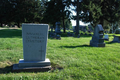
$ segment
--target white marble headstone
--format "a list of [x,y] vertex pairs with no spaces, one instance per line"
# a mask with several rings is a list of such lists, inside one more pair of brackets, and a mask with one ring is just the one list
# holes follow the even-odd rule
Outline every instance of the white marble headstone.
[[108,34],[105,34],[104,37],[104,39],[109,39],[109,38]]
[[49,64],[51,62],[47,59],[46,58],[46,48],[47,44],[48,32],[48,25],[46,24],[22,24],[22,30],[23,46],[23,55],[24,59],[22,61],[22,58],[19,62],[19,66],[29,66],[36,65],[34,66],[41,65],[41,64],[38,64],[42,62],[42,65],[47,63],[46,62],[46,60]]
[[48,30],[48,25],[42,24],[22,24],[22,30],[23,44],[23,48],[24,60],[27,61],[41,61],[39,60],[43,61],[42,60],[44,61],[46,57],[46,48],[47,44]]

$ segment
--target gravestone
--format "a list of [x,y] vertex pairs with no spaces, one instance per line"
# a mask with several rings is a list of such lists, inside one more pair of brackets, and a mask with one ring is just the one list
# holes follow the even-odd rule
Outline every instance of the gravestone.
[[60,29],[60,25],[61,23],[60,22],[56,22],[56,26],[55,33],[59,33],[57,34],[61,33]]
[[109,37],[108,34],[105,34],[104,36],[104,40],[105,40],[109,41]]
[[55,38],[56,38],[56,36],[57,34],[53,32],[51,32],[49,33],[50,37]]
[[67,33],[68,38],[70,36],[74,36],[74,33],[68,32]]
[[96,47],[105,47],[104,39],[103,36],[103,32],[104,30],[101,24],[98,24],[94,29],[94,35],[92,36],[92,40],[90,41],[90,45]]
[[53,26],[49,27],[51,28],[51,32],[53,32]]
[[120,43],[120,36],[114,36],[114,38],[112,42],[116,42]]
[[80,38],[80,34],[79,35],[78,33],[77,38]]
[[51,68],[50,64],[50,60],[46,58],[46,49],[47,45],[48,31],[48,25],[46,24],[22,24],[22,30],[23,46],[23,55],[24,59],[20,59],[19,62],[19,63],[17,66],[16,63],[13,67],[13,70],[24,70],[26,68],[30,70],[31,68],[34,69],[43,69],[45,68],[46,70],[46,66],[49,70]]
[[56,39],[61,40],[61,36],[59,34],[58,36],[57,34]]

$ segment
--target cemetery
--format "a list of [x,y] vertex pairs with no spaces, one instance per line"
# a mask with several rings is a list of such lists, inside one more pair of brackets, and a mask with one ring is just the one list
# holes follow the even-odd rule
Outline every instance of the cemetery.
[[1,0],[0,3],[0,80],[120,80],[120,0]]
[[[38,71],[37,73],[33,72],[37,69],[34,68],[35,66],[39,66],[40,62],[39,64],[31,65],[35,63],[37,62],[35,62],[31,64],[27,63],[28,64],[22,64],[19,60],[23,59],[23,55],[24,57],[24,59],[29,60],[28,56],[31,57],[30,59],[37,60],[37,55],[33,54],[35,55],[30,54],[35,50],[38,50],[33,47],[36,45],[29,44],[29,47],[27,48],[28,43],[32,42],[32,44],[34,43],[40,43],[34,40],[36,39],[33,37],[29,37],[32,35],[35,35],[36,37],[40,35],[44,35],[43,33],[31,32],[30,34],[29,30],[25,33],[23,31],[23,35],[24,34],[27,34],[23,36],[23,40],[27,41],[27,43],[23,41],[22,42],[22,29],[2,29],[0,32],[1,36],[0,37],[0,52],[1,56],[0,61],[0,80],[7,79],[23,79],[27,80],[32,79],[76,79],[101,79],[114,79],[118,80],[119,78],[119,64],[120,60],[119,57],[119,52],[120,44],[118,43],[111,43],[111,42],[114,38],[115,37],[111,35],[113,34],[109,34],[109,41],[103,41],[107,44],[106,45],[103,49],[103,47],[94,47],[90,46],[90,43],[89,43],[92,38],[92,36],[89,36],[83,35],[79,38],[72,37],[68,37],[66,32],[66,36],[66,37],[62,35],[65,35],[64,33],[61,33],[61,36],[62,40],[51,39],[49,35],[48,37],[46,51],[46,58],[48,58],[50,62],[48,63],[47,64],[51,66],[48,70],[44,72],[40,72],[41,69],[39,67],[37,70]],[[28,69],[29,72],[25,72],[24,70],[20,69],[20,70],[24,72],[19,72],[17,73],[13,71],[13,67],[15,64],[19,64],[22,66],[33,66],[34,70],[32,71]],[[24,49],[28,49],[29,54],[25,54],[23,53],[27,51]],[[32,41],[28,42],[29,38],[31,38]],[[41,51],[43,52],[41,46],[41,44],[39,44],[40,46]],[[44,38],[40,38],[41,40]],[[36,56],[36,57],[35,59],[34,56]],[[120,35],[118,34],[117,34],[118,36]],[[44,57],[43,61],[45,59]],[[112,73],[112,77],[111,75]]]

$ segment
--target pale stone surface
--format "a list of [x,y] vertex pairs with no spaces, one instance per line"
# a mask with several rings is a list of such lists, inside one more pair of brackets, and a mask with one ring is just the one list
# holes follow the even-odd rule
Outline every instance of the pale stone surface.
[[20,59],[19,62],[19,67],[31,67],[46,66],[50,66],[50,60],[48,59],[46,59],[46,49],[47,45],[48,31],[48,25],[46,24],[22,24],[22,29],[23,45],[23,55],[24,59]]
[[46,48],[47,44],[48,30],[48,25],[46,24],[22,24],[22,30],[23,44],[23,48],[24,60],[27,61],[44,61],[46,57]]
[[28,67],[35,66],[33,67],[44,66],[49,66],[50,65],[50,61],[51,60],[47,59],[44,61],[24,61],[24,59],[20,59],[19,62],[19,67]]
[[104,36],[104,40],[109,40],[109,38],[108,34],[105,34]]
[[13,71],[35,71],[33,70],[43,71],[50,70],[51,66],[50,65],[50,60],[48,59],[46,59],[46,49],[47,45],[48,31],[48,27],[50,27],[46,24],[22,24],[22,30],[23,46],[23,55],[24,59],[20,59],[19,62],[19,64],[14,64],[13,67]]

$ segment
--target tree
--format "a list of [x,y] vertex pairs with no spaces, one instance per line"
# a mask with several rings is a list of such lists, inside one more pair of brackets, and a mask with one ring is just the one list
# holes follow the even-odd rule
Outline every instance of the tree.
[[61,21],[63,25],[64,33],[66,32],[65,21],[66,18],[70,23],[70,18],[69,20],[70,16],[70,12],[71,13],[68,9],[67,7],[69,7],[68,3],[69,4],[67,1],[68,0],[56,0],[57,2],[57,7],[58,5],[57,9],[58,7],[60,11],[60,15],[62,19],[61,20],[63,21]]
[[79,32],[79,0],[77,0],[77,11],[76,9],[77,13],[77,17],[76,24],[77,22],[76,27],[76,33],[78,36]]
[[0,22],[2,26],[2,23],[9,23],[14,22],[18,24],[18,27],[20,27],[20,23],[25,22],[30,22],[28,23],[33,22],[39,22],[37,23],[41,22],[41,21],[43,14],[44,9],[42,8],[42,4],[40,0],[1,0],[0,3],[0,15],[1,19]]
[[71,0],[71,6],[72,4],[75,8],[74,11],[78,14],[75,16],[73,16],[73,19],[76,20],[76,30],[75,28],[76,32],[75,30],[76,33],[74,34],[78,35],[79,33],[79,23],[81,11],[81,4],[82,0]]
[[49,2],[47,2],[45,3],[46,7],[46,9],[44,13],[44,16],[42,20],[43,23],[48,23],[53,25],[54,26],[55,26],[55,22],[58,21],[58,17],[60,16],[56,16],[56,11],[57,13],[55,2],[54,0],[53,0]]
[[120,1],[118,0],[83,0],[82,3],[82,11],[83,11],[80,15],[81,18],[83,22],[87,22],[85,23],[89,22],[94,26],[99,23],[102,24],[103,28],[105,23],[103,22],[107,21],[109,23],[114,23],[120,20],[120,14],[119,16],[120,12]]
[[11,22],[9,18],[11,17],[9,16],[13,16],[12,15],[11,13],[14,11],[12,11],[13,7],[11,3],[7,0],[0,0],[0,16],[1,20],[0,18],[1,27],[3,23],[7,23]]
[[15,10],[13,18],[16,23],[17,21],[18,27],[20,27],[20,23],[25,22],[29,23],[40,22],[42,18],[42,14],[40,1],[38,0],[17,0],[14,2],[18,5],[15,6]]
[[67,9],[68,3],[66,0],[52,0],[46,3],[46,10],[44,14],[43,22],[51,24],[54,26],[56,22],[58,22],[59,21],[60,23],[61,21],[64,29],[64,34],[66,32],[65,21],[65,19],[69,19],[70,11]]

